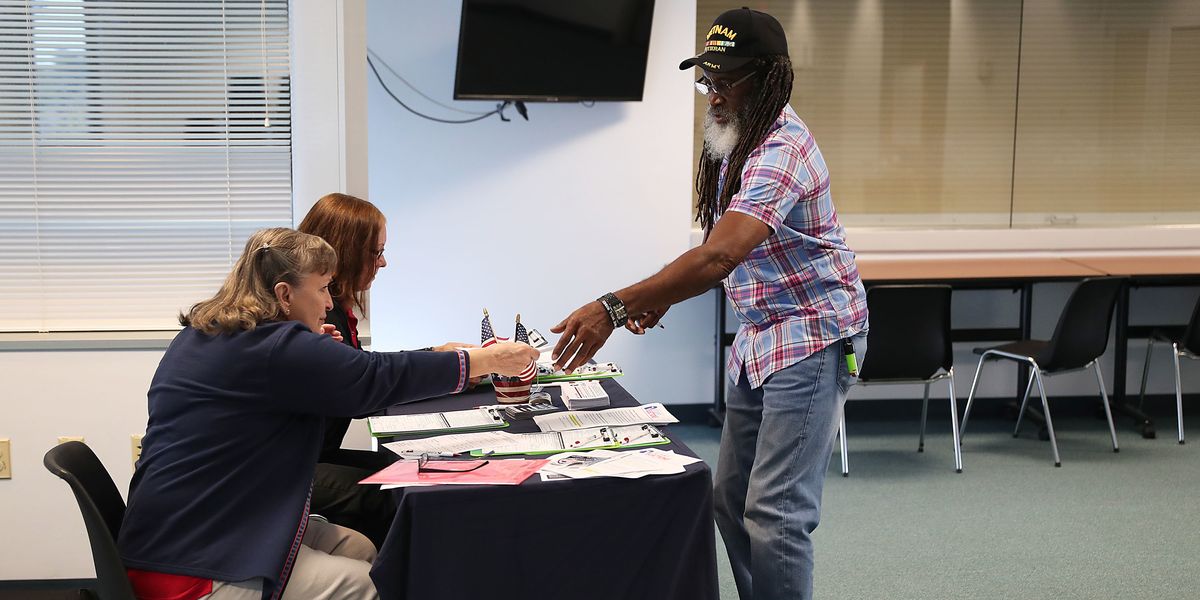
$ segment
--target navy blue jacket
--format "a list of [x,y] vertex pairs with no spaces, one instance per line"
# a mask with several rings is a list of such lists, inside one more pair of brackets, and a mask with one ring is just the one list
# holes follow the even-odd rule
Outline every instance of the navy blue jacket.
[[[351,418],[340,417],[342,418],[331,417],[326,419],[324,438],[320,462],[338,463],[336,457],[351,423]],[[333,308],[327,312],[325,322],[334,325],[343,336],[343,342],[346,346],[361,350],[361,343],[355,344],[350,335],[348,315],[345,310],[335,302]]]
[[117,542],[126,567],[229,581],[265,578],[267,588],[277,586],[303,516],[324,431],[324,418],[362,415],[391,405],[452,393],[465,386],[469,366],[466,352],[373,353],[356,350],[292,321],[264,324],[251,331],[209,336],[189,327],[182,329],[164,355],[148,391],[149,419],[141,456],[130,484],[128,508]]

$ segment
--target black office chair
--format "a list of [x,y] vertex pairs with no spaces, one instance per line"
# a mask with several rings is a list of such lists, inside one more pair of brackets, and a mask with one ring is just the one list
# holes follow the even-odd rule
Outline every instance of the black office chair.
[[1110,431],[1113,451],[1120,452],[1098,359],[1106,349],[1113,312],[1123,282],[1122,278],[1108,277],[1084,279],[1069,297],[1050,341],[1023,340],[991,348],[976,348],[975,352],[981,355],[964,412],[960,432],[964,433],[984,363],[989,360],[1004,359],[1027,363],[1031,369],[1012,436],[1017,437],[1028,402],[1032,386],[1035,380],[1041,397],[1043,411],[1056,467],[1061,467],[1061,463],[1048,403],[1042,379],[1042,375],[1053,375],[1094,367],[1102,403]]
[[[923,383],[924,387],[918,452],[923,452],[931,384],[944,379],[948,383],[955,465],[956,472],[962,473],[961,453],[953,375],[953,356],[951,336],[951,287],[944,285],[892,285],[871,287],[866,294],[870,321],[866,356],[859,377],[859,385]],[[841,441],[842,475],[848,476],[848,447],[844,413],[838,430]]]
[[73,491],[82,514],[90,542],[97,579],[96,597],[100,600],[136,600],[116,546],[116,540],[122,524],[126,506],[113,481],[101,462],[86,444],[75,440],[56,445],[45,454],[43,463],[50,472],[66,481]]
[[1185,444],[1183,420],[1182,388],[1180,373],[1180,358],[1200,359],[1200,301],[1198,301],[1187,325],[1183,328],[1155,330],[1149,338],[1142,377],[1139,406],[1144,402],[1152,352],[1155,342],[1163,342],[1171,345],[1174,368],[1178,438],[1178,444]]

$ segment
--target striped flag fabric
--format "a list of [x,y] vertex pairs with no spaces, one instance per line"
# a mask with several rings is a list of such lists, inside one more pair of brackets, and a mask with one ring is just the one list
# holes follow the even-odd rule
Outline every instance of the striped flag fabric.
[[496,336],[486,307],[483,311],[484,316],[481,325],[481,344],[483,347],[487,347],[499,341]]
[[[493,374],[492,379],[498,400],[502,403],[517,403],[527,401],[537,373],[536,362],[531,362],[529,366],[516,377],[507,377]],[[509,339],[497,336],[486,307],[481,325],[481,346],[486,347]],[[516,333],[513,339],[518,342],[529,343],[529,338],[527,330],[520,322],[520,316],[517,315]]]
[[[526,329],[520,320],[520,316],[518,313],[516,320],[516,331],[514,337],[515,341],[529,345],[529,336]],[[518,376],[520,379],[532,378],[536,376],[537,368],[536,361],[530,363],[529,367]]]

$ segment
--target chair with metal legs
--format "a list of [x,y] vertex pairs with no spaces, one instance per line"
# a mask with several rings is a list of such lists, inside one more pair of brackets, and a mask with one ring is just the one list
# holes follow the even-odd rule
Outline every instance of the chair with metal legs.
[[981,355],[963,415],[960,431],[963,435],[975,397],[984,363],[990,360],[1005,359],[1028,364],[1031,372],[1027,381],[1013,436],[1017,438],[1033,385],[1036,381],[1041,401],[1056,468],[1062,466],[1043,381],[1043,375],[1053,375],[1090,368],[1094,369],[1102,403],[1110,432],[1113,451],[1120,452],[1107,395],[1098,359],[1106,350],[1112,317],[1120,289],[1124,282],[1123,278],[1107,277],[1084,279],[1073,292],[1065,305],[1054,333],[1049,340],[1023,340],[990,348],[976,348],[975,352]]
[[[866,355],[859,377],[859,385],[898,384],[924,384],[918,452],[923,452],[931,384],[944,380],[948,383],[951,425],[956,473],[962,473],[961,451],[959,442],[956,397],[954,389],[950,312],[951,288],[945,285],[891,285],[870,287],[867,296],[868,311],[870,318]],[[845,418],[843,413],[839,427],[840,446],[843,476],[849,475]]]
[[1181,329],[1156,329],[1151,335],[1148,342],[1141,383],[1139,408],[1144,401],[1153,347],[1156,342],[1171,344],[1174,370],[1178,443],[1185,444],[1183,416],[1182,389],[1180,371],[1180,358],[1200,359],[1200,301],[1198,301],[1187,325]]

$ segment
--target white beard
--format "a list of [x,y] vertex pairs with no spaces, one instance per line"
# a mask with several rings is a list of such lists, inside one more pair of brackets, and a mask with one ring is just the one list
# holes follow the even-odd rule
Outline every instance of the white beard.
[[736,146],[740,136],[740,119],[733,115],[723,125],[716,122],[710,109],[706,114],[704,122],[704,150],[709,159],[716,161],[720,161],[728,158]]

